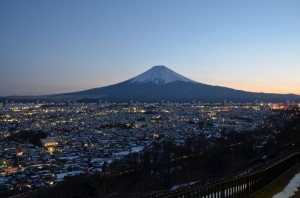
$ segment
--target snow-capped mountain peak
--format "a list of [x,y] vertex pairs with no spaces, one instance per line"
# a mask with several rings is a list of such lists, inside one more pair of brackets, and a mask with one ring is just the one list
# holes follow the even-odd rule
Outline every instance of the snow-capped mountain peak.
[[155,66],[143,73],[129,80],[133,83],[137,82],[142,83],[152,82],[158,84],[165,84],[176,81],[191,82],[195,83],[195,81],[189,79],[171,70],[165,66],[163,65],[158,65],[160,66]]

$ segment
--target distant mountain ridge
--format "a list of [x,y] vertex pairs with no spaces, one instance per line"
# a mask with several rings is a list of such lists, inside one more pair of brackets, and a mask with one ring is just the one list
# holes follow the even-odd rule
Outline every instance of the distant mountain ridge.
[[201,83],[192,80],[177,73],[162,65],[158,66],[155,66],[143,73],[130,79],[113,85],[76,92],[59,94],[44,96],[46,98],[73,99],[79,98],[82,99],[98,99],[116,102],[124,102],[132,100],[151,102],[158,102],[162,100],[177,102],[197,101],[210,102],[220,102],[225,100],[229,101],[252,102],[257,100],[261,101],[276,102],[283,102],[289,100],[300,101],[300,96],[293,94],[280,94],[262,93],[250,92],[218,86],[214,86]]

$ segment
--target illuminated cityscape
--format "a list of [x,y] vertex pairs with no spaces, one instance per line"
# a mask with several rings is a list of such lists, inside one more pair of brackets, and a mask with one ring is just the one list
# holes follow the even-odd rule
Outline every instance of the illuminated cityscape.
[[[151,149],[154,143],[161,143],[165,140],[173,141],[178,145],[185,145],[187,140],[194,137],[203,136],[205,140],[212,143],[227,138],[228,133],[253,133],[262,128],[270,128],[270,123],[275,124],[270,133],[259,135],[253,148],[260,149],[270,142],[274,141],[272,134],[280,133],[280,128],[275,128],[276,124],[281,124],[290,117],[282,118],[274,123],[271,118],[280,114],[278,107],[271,104],[263,105],[259,103],[247,106],[227,106],[222,104],[206,106],[196,103],[134,103],[130,104],[106,103],[91,103],[87,104],[73,103],[56,105],[54,104],[40,105],[15,104],[3,105],[0,112],[1,134],[1,178],[0,183],[3,188],[12,190],[16,189],[20,192],[24,192],[51,186],[63,181],[65,177],[88,172],[93,173],[100,172],[115,160],[120,159],[129,154],[138,153]],[[204,150],[209,150],[209,146]],[[242,144],[242,142],[235,143]]]

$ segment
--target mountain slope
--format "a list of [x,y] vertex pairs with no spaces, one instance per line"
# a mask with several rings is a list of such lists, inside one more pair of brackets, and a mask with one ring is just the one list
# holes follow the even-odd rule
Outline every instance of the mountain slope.
[[300,101],[300,96],[289,94],[277,94],[257,93],[242,91],[224,87],[207,85],[193,81],[171,70],[164,66],[155,66],[147,71],[135,77],[123,82],[116,84],[100,88],[96,88],[82,91],[64,94],[52,95],[52,97],[67,98],[95,98],[110,101],[123,102],[132,100],[158,102],[162,100],[178,102],[189,101],[194,101],[192,100],[207,102],[222,102],[225,100],[230,101],[249,102],[253,102],[257,100],[269,102],[284,102],[287,100],[291,100]]

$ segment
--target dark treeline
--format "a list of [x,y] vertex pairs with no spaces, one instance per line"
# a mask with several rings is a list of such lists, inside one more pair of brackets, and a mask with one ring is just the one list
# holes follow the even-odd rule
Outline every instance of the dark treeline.
[[101,125],[99,126],[99,130],[111,128],[127,129],[131,129],[134,128],[133,125],[133,123],[123,124],[125,123],[116,123],[114,124],[107,124]]
[[41,143],[41,139],[43,139],[47,137],[48,135],[48,133],[41,131],[31,131],[27,130],[29,131],[22,131],[11,133],[11,134],[7,139],[7,141],[24,142],[28,141],[30,143],[37,146],[42,146]]

